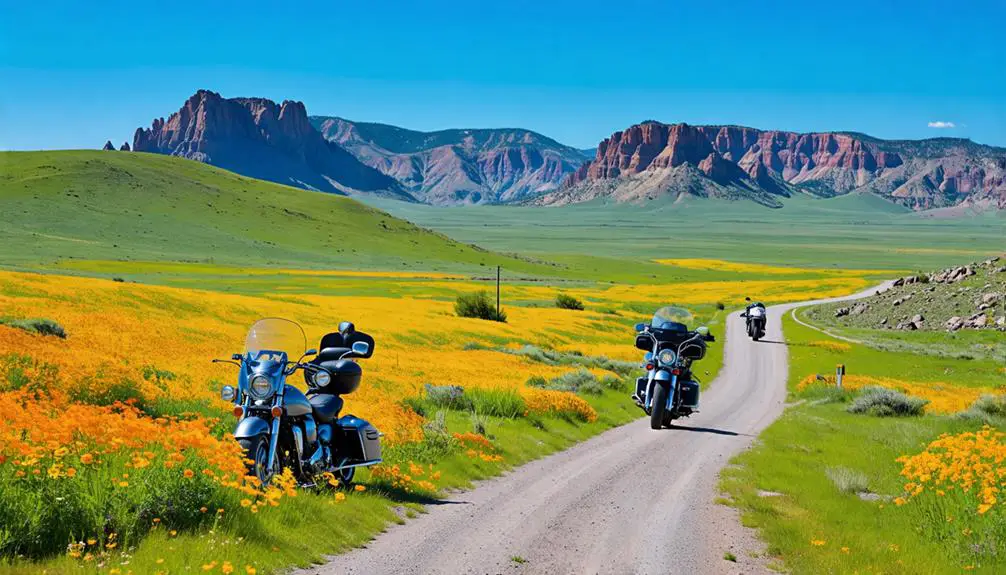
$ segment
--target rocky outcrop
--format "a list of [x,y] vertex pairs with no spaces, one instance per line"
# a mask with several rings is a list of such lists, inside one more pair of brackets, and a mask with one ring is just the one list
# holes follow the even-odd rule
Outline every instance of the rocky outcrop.
[[103,147],[102,150],[107,151],[115,151],[116,149],[109,139]]
[[[562,195],[567,203],[592,194],[591,190],[602,184],[617,197],[617,187],[624,181],[628,186],[643,177],[658,182],[653,173],[686,165],[695,166],[704,177],[721,186],[741,185],[740,195],[763,193],[778,195],[801,192],[827,196],[859,191],[871,192],[913,209],[924,209],[977,204],[1006,208],[1006,149],[978,145],[966,140],[940,139],[917,141],[886,141],[851,133],[800,133],[765,130],[736,126],[691,126],[687,124],[664,124],[650,121],[616,132],[600,143],[594,160],[567,178]],[[661,193],[682,191],[668,189],[654,191]]]
[[132,150],[131,149],[130,146],[128,142],[122,142],[124,143],[120,146],[119,151],[124,151],[128,152]]
[[433,132],[420,132],[382,124],[349,121],[340,117],[311,117],[312,124],[327,138],[351,152],[362,162],[397,180],[414,196],[424,202],[436,205],[516,202],[557,188],[565,178],[588,160],[581,151],[565,146],[534,132],[516,129],[448,130]]
[[327,141],[309,122],[304,104],[287,100],[280,104],[261,98],[224,98],[214,92],[200,90],[186,101],[180,110],[166,119],[155,119],[149,129],[137,129],[133,141],[132,150],[175,155],[215,165],[247,176],[319,191],[338,193],[366,192],[408,200],[412,199],[395,180],[364,164],[336,144]]

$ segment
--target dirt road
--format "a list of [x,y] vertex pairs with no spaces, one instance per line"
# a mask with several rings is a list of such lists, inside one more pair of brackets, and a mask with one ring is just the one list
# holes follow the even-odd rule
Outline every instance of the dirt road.
[[[311,568],[301,573],[370,575],[387,574],[662,573],[750,573],[763,569],[738,552],[739,564],[723,560],[729,545],[752,537],[725,508],[714,503],[718,473],[734,454],[748,447],[756,435],[783,412],[786,395],[787,351],[783,342],[780,317],[791,308],[809,303],[770,307],[766,338],[757,344],[748,339],[738,314],[728,316],[726,337],[711,345],[726,345],[723,370],[700,400],[701,412],[681,422],[675,429],[655,431],[644,418],[604,433],[567,450],[523,466],[502,477],[481,483],[471,491],[455,494],[441,504],[430,506],[428,513],[388,530],[365,548],[332,558],[327,565]],[[873,294],[877,287],[848,299]]]

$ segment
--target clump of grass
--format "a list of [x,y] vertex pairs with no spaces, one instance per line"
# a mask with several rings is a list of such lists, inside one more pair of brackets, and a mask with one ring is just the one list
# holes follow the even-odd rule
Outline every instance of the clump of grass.
[[455,314],[460,317],[473,318],[501,322],[505,323],[507,320],[507,315],[504,309],[497,310],[487,291],[480,291],[474,293],[458,295],[455,304]]
[[923,414],[925,406],[930,402],[924,399],[912,397],[898,391],[880,387],[865,387],[847,409],[851,413],[872,415],[881,417],[896,416],[918,416]]
[[470,416],[473,432],[479,435],[486,436],[487,434],[487,430],[488,418],[483,414],[478,413],[477,411],[473,411]]
[[471,401],[471,410],[483,416],[489,416],[512,419],[523,417],[527,409],[526,402],[515,389],[485,389],[477,388],[469,390],[468,394]]
[[580,311],[584,310],[584,306],[582,302],[576,298],[567,294],[560,293],[556,295],[555,306],[561,309],[576,310]]
[[610,359],[605,356],[585,356],[581,353],[576,351],[562,352],[552,349],[543,349],[533,345],[526,345],[518,349],[506,348],[498,348],[497,351],[527,358],[533,361],[550,365],[576,365],[588,368],[596,368],[614,372],[623,376],[629,375],[639,366],[635,363]]
[[724,560],[737,563],[737,559],[736,555],[729,551],[724,553]]
[[68,336],[63,327],[55,321],[43,318],[17,319],[5,317],[0,317],[0,325],[5,325],[31,333],[46,336],[52,336],[64,339]]
[[824,472],[840,492],[853,494],[868,492],[868,479],[866,475],[860,472],[844,467],[828,467]]

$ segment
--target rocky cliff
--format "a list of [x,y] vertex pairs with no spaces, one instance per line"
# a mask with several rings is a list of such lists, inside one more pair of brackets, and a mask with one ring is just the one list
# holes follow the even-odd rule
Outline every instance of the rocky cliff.
[[224,98],[215,92],[200,90],[187,100],[181,108],[167,119],[155,119],[150,128],[136,130],[132,146],[133,151],[176,155],[218,166],[247,176],[314,190],[337,193],[365,192],[409,200],[411,196],[392,178],[362,163],[338,145],[328,141],[312,126],[302,102],[284,101],[281,105],[264,98]]
[[737,126],[693,126],[686,124],[665,124],[649,121],[618,132],[600,143],[593,161],[581,167],[565,181],[562,189],[537,199],[538,204],[564,204],[608,196],[622,202],[686,193],[722,197],[748,197],[770,205],[778,204],[776,198],[802,192],[825,196],[857,192],[871,192],[917,210],[973,204],[1006,208],[1006,149],[982,146],[969,141],[945,138],[919,141],[885,141],[854,133],[801,133],[761,130]]

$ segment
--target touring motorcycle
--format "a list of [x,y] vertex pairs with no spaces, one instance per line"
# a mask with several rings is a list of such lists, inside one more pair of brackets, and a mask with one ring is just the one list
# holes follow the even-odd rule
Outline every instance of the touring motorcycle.
[[[741,317],[745,319],[746,323],[746,332],[753,341],[757,341],[764,337],[765,333],[767,317],[765,306],[760,302],[754,302],[747,305],[745,311],[741,313]],[[751,302],[751,300],[748,296],[744,301]]]
[[[253,323],[247,335],[243,353],[234,355],[228,360],[215,359],[214,362],[232,363],[240,368],[237,386],[224,385],[221,392],[222,399],[234,402],[233,414],[239,419],[233,435],[245,450],[250,472],[264,485],[285,469],[290,469],[301,486],[314,486],[324,473],[332,473],[342,484],[351,484],[358,467],[375,465],[382,461],[380,438],[382,434],[368,422],[352,415],[339,416],[345,401],[339,396],[351,393],[359,387],[363,368],[354,360],[370,358],[375,350],[373,337],[356,330],[352,322],[341,322],[339,331],[323,336],[318,350],[306,350],[306,339],[303,329],[295,322],[277,318],[266,318]],[[307,390],[306,394],[286,381],[298,371],[302,370]]]
[[637,379],[633,399],[650,417],[651,429],[659,429],[664,426],[670,427],[673,420],[682,417],[686,417],[698,411],[699,397],[699,383],[690,370],[692,362],[703,359],[706,352],[706,342],[716,341],[705,325],[690,332],[686,325],[673,319],[676,308],[665,307],[656,312],[649,325],[642,323],[636,325],[636,348],[647,351],[644,358],[647,375]]

